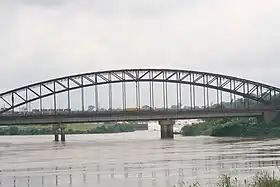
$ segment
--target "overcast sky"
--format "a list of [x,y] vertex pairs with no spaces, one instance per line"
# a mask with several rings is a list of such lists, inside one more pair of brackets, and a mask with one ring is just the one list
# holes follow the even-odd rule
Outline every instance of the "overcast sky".
[[0,89],[2,91],[45,79],[78,73],[110,69],[131,68],[145,68],[150,67],[187,69],[214,72],[248,78],[274,85],[280,86],[280,0],[274,0],[169,0],[143,0],[139,1],[127,0],[0,0],[0,55],[1,69],[0,78],[1,82]]

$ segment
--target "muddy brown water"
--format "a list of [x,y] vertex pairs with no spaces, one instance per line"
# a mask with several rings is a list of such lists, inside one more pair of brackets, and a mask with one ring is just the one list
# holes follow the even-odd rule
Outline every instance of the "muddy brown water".
[[139,131],[131,133],[90,135],[67,135],[66,139],[66,143],[57,143],[53,142],[53,136],[4,136],[0,137],[0,187],[53,187],[57,186],[66,187],[98,186],[103,187],[107,187],[111,186],[118,187],[148,187],[152,186],[159,187],[167,187],[172,186],[180,181],[187,183],[199,182],[203,186],[212,186],[217,180],[220,175],[227,174],[238,177],[241,181],[262,170],[270,172],[275,171],[274,174],[279,176],[278,166],[280,162],[280,139],[256,139],[228,138],[198,137],[183,137],[177,134],[174,140],[161,140],[157,131]]

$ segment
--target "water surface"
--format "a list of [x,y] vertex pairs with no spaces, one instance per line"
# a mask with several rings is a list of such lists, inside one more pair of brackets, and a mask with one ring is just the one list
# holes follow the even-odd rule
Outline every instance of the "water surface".
[[138,131],[133,133],[90,135],[68,135],[66,138],[66,143],[57,143],[53,142],[53,136],[18,136],[0,137],[0,187],[24,187],[33,186],[38,187],[42,186],[47,187],[58,186],[65,187],[74,186],[78,187],[85,186],[95,186],[106,187],[110,186],[119,187],[127,186],[128,187],[140,186],[147,187],[151,186],[160,187],[168,187],[173,185],[180,181],[184,181],[190,183],[197,181],[203,186],[211,186],[218,178],[222,174],[228,174],[239,177],[241,179],[246,178],[258,171],[265,169],[270,172],[273,170],[278,174],[279,154],[280,140],[276,139],[258,140],[235,138],[189,137],[183,137],[177,134],[174,140],[160,140],[159,132],[155,131]]

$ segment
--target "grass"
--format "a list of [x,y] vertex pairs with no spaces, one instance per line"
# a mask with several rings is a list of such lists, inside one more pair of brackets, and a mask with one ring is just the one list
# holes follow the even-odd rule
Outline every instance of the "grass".
[[[260,172],[262,173],[258,173],[252,178],[251,182],[249,182],[246,180],[244,180],[242,184],[238,183],[238,179],[236,178],[231,178],[230,176],[224,175],[221,176],[220,179],[214,187],[237,187],[241,186],[248,187],[280,187],[280,179],[270,175],[266,172]],[[175,187],[200,187],[202,186],[198,183],[195,183],[191,185],[187,185],[183,182],[180,182],[179,184],[172,186]]]

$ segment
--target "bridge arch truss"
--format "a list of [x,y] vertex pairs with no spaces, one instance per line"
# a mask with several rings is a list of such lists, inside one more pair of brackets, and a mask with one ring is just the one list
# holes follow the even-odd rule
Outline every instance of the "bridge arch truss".
[[[222,92],[229,92],[232,98],[236,95],[247,99],[256,101],[263,104],[270,105],[275,105],[277,100],[280,95],[280,88],[241,78],[236,77],[204,72],[172,69],[123,69],[121,70],[101,71],[74,75],[57,78],[36,83],[10,90],[0,94],[0,99],[4,102],[6,107],[1,110],[0,114],[10,111],[34,101],[40,101],[40,108],[42,111],[42,99],[46,97],[53,96],[54,104],[54,109],[56,109],[56,95],[64,92],[68,92],[68,107],[70,110],[69,91],[77,89],[81,89],[81,100],[83,105],[83,88],[95,86],[95,97],[96,105],[98,102],[98,85],[109,84],[109,91],[110,93],[110,85],[116,83],[122,83],[122,91],[123,109],[126,109],[126,90],[125,83],[132,82],[136,84],[136,100],[139,96],[140,92],[139,82],[148,82],[150,89],[149,95],[150,101],[150,107],[154,106],[154,97],[153,84],[159,82],[163,84],[163,95],[165,95],[166,83],[176,83],[176,94],[177,104],[180,103],[182,97],[181,92],[181,86],[185,84],[190,85],[190,96],[196,97],[195,96],[194,86],[202,87],[204,96],[204,106],[209,105],[207,98],[208,89],[213,89]],[[109,105],[112,106],[112,94],[109,93]],[[138,107],[140,107],[139,98],[136,102]],[[164,102],[164,105],[167,106],[167,98]],[[219,99],[222,103],[222,98]],[[43,89],[48,91],[42,91]]]

